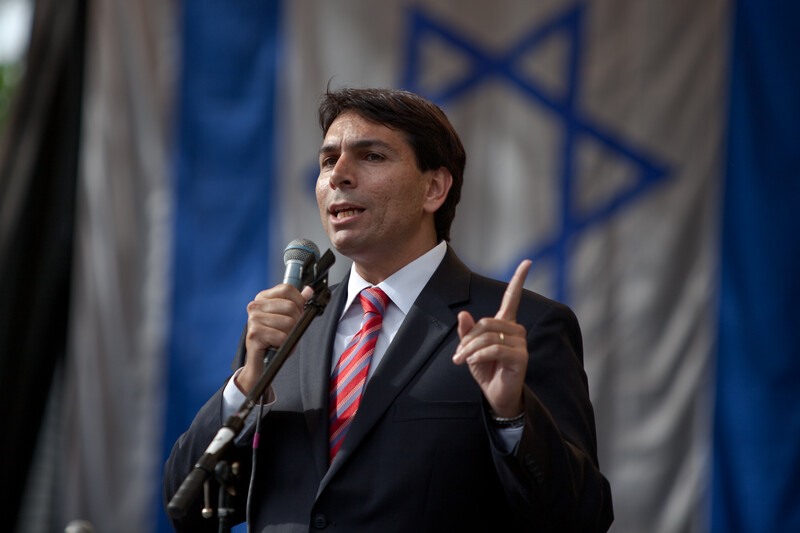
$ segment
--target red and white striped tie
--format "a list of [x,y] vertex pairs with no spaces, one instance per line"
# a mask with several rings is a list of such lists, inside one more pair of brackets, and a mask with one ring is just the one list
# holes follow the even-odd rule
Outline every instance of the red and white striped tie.
[[329,457],[332,462],[342,443],[360,403],[370,364],[382,323],[383,317],[389,298],[381,289],[371,287],[361,291],[359,296],[364,312],[361,328],[342,353],[331,377],[330,384],[329,411]]

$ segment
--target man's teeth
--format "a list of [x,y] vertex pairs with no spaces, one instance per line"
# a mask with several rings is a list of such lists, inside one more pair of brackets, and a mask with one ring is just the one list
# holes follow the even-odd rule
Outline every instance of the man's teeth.
[[336,213],[336,217],[339,218],[343,218],[356,215],[356,214],[360,212],[362,210],[354,209],[345,209],[347,210],[337,211]]

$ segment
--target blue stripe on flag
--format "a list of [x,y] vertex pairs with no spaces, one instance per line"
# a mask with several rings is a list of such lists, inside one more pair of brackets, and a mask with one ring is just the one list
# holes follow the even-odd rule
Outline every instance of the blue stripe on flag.
[[762,4],[757,0],[738,1],[733,50],[728,157],[724,200],[719,345],[714,442],[714,461],[711,530],[718,533],[800,531],[800,350],[800,312],[800,241],[797,230],[800,211],[800,73],[796,57],[800,42],[797,26],[800,16],[800,4],[787,1]]
[[[267,268],[280,246],[270,242],[270,211],[275,161],[274,107],[279,43],[280,1],[230,2],[223,0],[194,0],[182,3],[182,52],[174,164],[176,197],[174,280],[165,440],[166,455],[179,435],[186,430],[198,409],[221,384],[229,369],[246,317],[245,305],[273,278]],[[163,512],[158,531],[172,531]]]

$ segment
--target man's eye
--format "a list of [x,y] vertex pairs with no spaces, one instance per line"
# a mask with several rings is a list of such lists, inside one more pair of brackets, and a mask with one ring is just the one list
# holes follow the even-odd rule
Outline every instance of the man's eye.
[[327,167],[331,167],[335,165],[337,159],[336,158],[332,156],[327,156],[329,157],[322,158],[320,163],[320,167],[322,168]]
[[371,152],[366,155],[366,160],[375,162],[379,161],[383,161],[385,159],[382,154]]

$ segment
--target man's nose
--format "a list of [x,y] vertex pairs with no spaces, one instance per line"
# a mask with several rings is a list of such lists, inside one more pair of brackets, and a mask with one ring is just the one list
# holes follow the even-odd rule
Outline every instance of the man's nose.
[[333,188],[351,187],[355,187],[357,183],[354,171],[353,171],[351,158],[347,154],[342,154],[337,160],[330,174],[330,183]]

